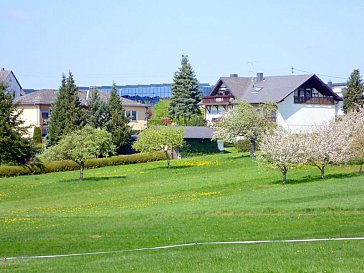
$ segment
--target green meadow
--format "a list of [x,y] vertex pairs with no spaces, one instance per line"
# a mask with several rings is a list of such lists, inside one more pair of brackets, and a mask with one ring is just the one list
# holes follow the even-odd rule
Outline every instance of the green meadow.
[[319,238],[364,237],[364,177],[357,174],[359,166],[335,166],[327,168],[327,178],[321,179],[319,169],[311,167],[288,171],[286,186],[281,184],[280,172],[260,165],[253,159],[234,152],[222,154],[195,157],[172,161],[170,171],[166,167],[166,161],[85,170],[85,181],[79,182],[77,171],[0,179],[0,272],[364,272],[364,241],[322,241],[318,242],[202,245],[194,245],[164,249],[131,251],[67,257],[32,259],[28,258],[5,260],[4,257],[20,257],[117,251],[199,242],[224,242],[262,240],[282,240]]

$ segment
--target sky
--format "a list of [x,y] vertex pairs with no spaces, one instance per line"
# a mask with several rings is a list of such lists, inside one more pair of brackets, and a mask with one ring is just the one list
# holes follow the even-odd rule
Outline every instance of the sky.
[[364,71],[364,0],[274,0],[247,1],[229,0],[185,0],[181,1],[167,0],[107,0],[101,1],[87,0],[56,0],[50,1],[32,0],[0,0],[0,27],[1,31],[0,54],[0,66],[13,71],[23,88],[28,89],[59,88],[63,73],[73,72],[77,86],[111,85],[114,81],[117,85],[136,84],[167,83],[173,82],[173,76],[180,65],[181,55],[187,55],[200,83],[215,84],[220,77],[235,73],[241,76],[253,76],[260,72],[270,76],[292,74],[292,68],[295,74],[315,73],[324,81],[345,82],[354,68]]

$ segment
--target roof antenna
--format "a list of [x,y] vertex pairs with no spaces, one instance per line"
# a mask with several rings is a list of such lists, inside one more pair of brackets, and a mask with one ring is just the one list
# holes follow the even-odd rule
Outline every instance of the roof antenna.
[[292,65],[291,70],[291,74],[294,74],[294,67]]
[[247,61],[247,64],[250,65],[249,74],[250,72],[253,78],[254,76],[254,65],[255,61]]

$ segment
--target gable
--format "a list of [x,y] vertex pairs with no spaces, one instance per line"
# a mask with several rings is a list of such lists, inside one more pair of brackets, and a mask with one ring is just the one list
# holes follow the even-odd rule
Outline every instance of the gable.
[[262,74],[260,79],[247,77],[221,77],[209,96],[218,96],[218,94],[222,94],[222,91],[228,90],[230,95],[231,96],[238,100],[244,100],[252,104],[258,104],[270,101],[278,103],[282,101],[300,87],[304,87],[309,86],[316,89],[320,93],[325,96],[331,96],[337,101],[342,99],[336,94],[323,82],[314,74],[310,74],[308,75],[299,75],[273,76],[263,77]]

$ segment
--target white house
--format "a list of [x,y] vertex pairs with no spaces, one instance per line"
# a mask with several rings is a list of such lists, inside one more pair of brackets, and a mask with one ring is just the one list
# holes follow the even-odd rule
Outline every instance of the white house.
[[[344,93],[347,91],[347,83],[332,83],[331,80],[328,84],[328,85],[336,94],[342,98],[343,98]],[[342,116],[344,115],[343,106],[343,101],[339,101],[339,102],[336,106],[336,115],[338,116]]]
[[11,70],[5,70],[3,67],[0,71],[0,82],[4,83],[7,87],[7,91],[12,93],[15,99],[16,98],[21,96],[22,88],[20,84],[14,74]]
[[277,124],[291,132],[309,131],[314,127],[335,119],[337,112],[336,110],[338,103],[343,100],[327,85],[314,74],[306,75],[271,76],[265,77],[262,73],[258,73],[256,77],[240,77],[236,74],[233,74],[228,77],[221,77],[212,90],[209,96],[203,97],[202,105],[205,109],[205,118],[209,122],[219,119],[226,111],[233,108],[237,100],[244,100],[254,105],[258,106],[265,102],[275,102],[278,106],[277,112],[271,117],[277,120]]

